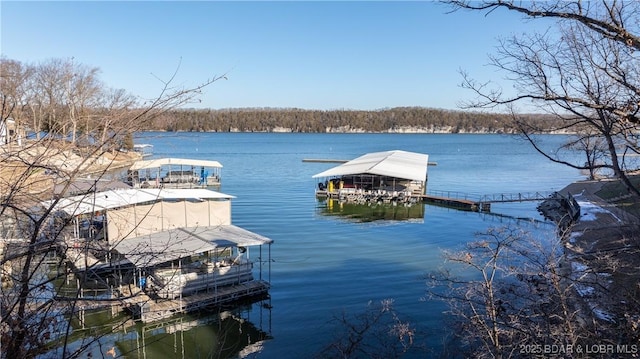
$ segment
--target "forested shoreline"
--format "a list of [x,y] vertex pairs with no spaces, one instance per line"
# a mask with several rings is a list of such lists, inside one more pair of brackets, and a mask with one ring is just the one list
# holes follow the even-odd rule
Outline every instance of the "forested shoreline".
[[[304,132],[311,133],[368,132],[419,133],[515,133],[519,132],[511,114],[500,114],[458,111],[418,107],[402,107],[369,111],[359,110],[321,110],[262,108],[220,109],[175,109],[158,116],[150,125],[149,130],[158,131],[225,132]],[[557,125],[553,118],[542,115],[531,114],[529,115],[520,115],[519,119],[526,117],[528,122],[536,122],[539,128],[554,129]]]
[[[83,142],[103,141],[112,133],[119,118],[135,118],[141,131],[239,132],[271,132],[348,133],[360,132],[387,133],[520,133],[522,129],[518,124],[524,123],[540,132],[555,132],[563,126],[558,116],[539,114],[514,115],[510,114],[417,107],[399,107],[374,110],[340,109],[326,110],[291,108],[233,108],[229,109],[185,108],[178,106],[194,102],[197,92],[190,92],[188,98],[177,104],[170,101],[171,107],[165,103],[157,104],[152,113],[145,110],[140,99],[124,90],[110,88],[99,79],[99,68],[89,66],[63,59],[51,59],[38,64],[31,64],[0,57],[3,84],[2,93],[3,104],[0,126],[9,122],[16,130],[37,133],[44,132],[70,138],[72,143],[79,141]],[[179,91],[168,98],[181,98]],[[89,133],[100,138],[87,139]],[[207,84],[217,80],[212,78]]]

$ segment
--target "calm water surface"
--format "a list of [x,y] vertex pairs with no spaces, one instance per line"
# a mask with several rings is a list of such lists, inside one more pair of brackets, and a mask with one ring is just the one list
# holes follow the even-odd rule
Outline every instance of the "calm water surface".
[[[512,137],[496,135],[385,134],[144,133],[136,138],[136,143],[153,143],[155,157],[181,157],[217,160],[223,164],[221,192],[237,196],[232,205],[232,223],[273,239],[270,302],[272,308],[266,313],[255,305],[250,316],[274,337],[266,341],[257,356],[264,358],[311,357],[330,342],[336,328],[328,320],[344,311],[356,313],[364,310],[369,302],[392,298],[396,310],[419,329],[421,342],[437,350],[442,341],[442,304],[422,301],[425,291],[422,275],[442,265],[442,249],[454,249],[474,238],[475,232],[517,221],[505,217],[461,211],[426,205],[423,217],[409,221],[391,221],[357,222],[340,217],[325,215],[314,195],[316,182],[311,176],[335,165],[323,163],[302,163],[303,158],[352,159],[365,153],[398,149],[428,154],[437,165],[429,168],[428,190],[456,191],[475,195],[559,190],[581,176],[577,171],[551,163],[535,152],[527,143]],[[492,211],[509,216],[542,219],[535,209],[537,202],[494,206]],[[545,145],[552,147],[564,142],[563,136],[546,136]],[[539,225],[531,228],[543,234],[553,233],[553,225]],[[518,221],[522,226],[531,226],[524,221]]]

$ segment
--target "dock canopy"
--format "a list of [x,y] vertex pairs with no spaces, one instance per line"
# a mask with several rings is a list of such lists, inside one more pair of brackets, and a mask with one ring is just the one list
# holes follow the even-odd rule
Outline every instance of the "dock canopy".
[[189,166],[200,167],[221,168],[223,167],[221,163],[217,161],[203,160],[190,159],[172,158],[163,158],[159,159],[145,160],[135,162],[129,169],[132,171],[138,170],[147,169],[159,168],[163,166]]
[[[202,200],[216,199],[221,200],[229,200],[236,197],[218,192],[205,189],[123,189],[97,192],[59,199],[53,211],[63,211],[69,215],[74,216],[124,207],[149,202],[154,202],[162,200],[177,200],[181,199]],[[43,201],[42,204],[46,209],[53,204],[54,200]]]
[[364,174],[383,176],[405,179],[424,182],[427,175],[428,155],[417,153],[398,150],[369,153],[327,170],[312,176],[313,178],[334,177]]
[[222,247],[240,247],[270,244],[273,240],[233,225],[223,225],[219,226],[178,228],[120,241],[113,249],[124,255],[129,261],[139,267],[149,267],[166,262],[213,250]]

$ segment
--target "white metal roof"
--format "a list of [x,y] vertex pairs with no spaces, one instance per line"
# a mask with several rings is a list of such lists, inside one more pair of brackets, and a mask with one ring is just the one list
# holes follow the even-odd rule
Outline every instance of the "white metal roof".
[[265,244],[274,242],[273,240],[240,227],[233,225],[221,225],[219,226],[186,228],[194,235],[209,242],[215,243],[219,246],[252,246]]
[[217,161],[203,160],[190,159],[172,158],[163,158],[159,159],[156,159],[137,161],[130,167],[130,170],[135,170],[157,168],[170,165],[175,166],[183,165],[184,166],[212,167],[217,168],[221,168],[223,167],[221,163]]
[[313,178],[363,174],[368,174],[422,181],[426,180],[428,161],[428,155],[419,153],[396,150],[370,153],[369,153],[327,170],[312,176]]
[[131,262],[139,267],[146,267],[212,250],[219,247],[242,246],[252,246],[273,243],[271,239],[233,225],[223,225],[219,226],[179,228],[138,237],[122,240],[112,248],[123,254]]
[[182,229],[172,229],[172,230],[150,234],[144,236],[126,239],[119,242],[112,248],[125,256],[132,263],[138,267],[147,267],[204,252],[214,250],[216,246],[192,235],[191,233]]
[[[207,189],[121,189],[93,193],[60,199],[56,205],[54,211],[63,211],[71,216],[124,207],[141,203],[163,200],[190,199],[231,199],[236,197]],[[54,200],[41,202],[46,209],[53,204]]]

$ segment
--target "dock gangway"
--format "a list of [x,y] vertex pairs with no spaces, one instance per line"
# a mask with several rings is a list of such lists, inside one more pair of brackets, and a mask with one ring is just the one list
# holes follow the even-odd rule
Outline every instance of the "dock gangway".
[[490,212],[491,203],[523,202],[528,201],[542,201],[550,197],[555,191],[517,192],[519,193],[507,193],[480,195],[454,191],[446,191],[436,190],[429,192],[423,196],[423,200],[430,203],[441,204],[465,210]]

